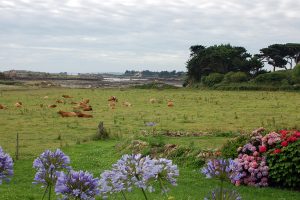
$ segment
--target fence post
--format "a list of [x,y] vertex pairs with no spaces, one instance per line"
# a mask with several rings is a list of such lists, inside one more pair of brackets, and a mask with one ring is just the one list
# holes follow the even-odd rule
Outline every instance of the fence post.
[[16,144],[16,154],[15,157],[16,155],[16,160],[19,160],[19,134],[17,131]]

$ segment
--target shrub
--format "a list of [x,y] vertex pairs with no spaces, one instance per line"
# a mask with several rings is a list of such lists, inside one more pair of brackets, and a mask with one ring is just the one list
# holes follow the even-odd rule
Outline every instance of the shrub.
[[229,140],[223,145],[221,149],[221,153],[222,157],[227,158],[232,158],[232,159],[237,157],[238,155],[237,149],[242,146],[246,144],[249,139],[249,136],[243,135],[241,135],[233,139]]
[[201,81],[204,85],[208,86],[212,86],[221,82],[222,82],[222,81],[224,77],[224,75],[219,73],[212,73],[207,76],[202,77]]
[[257,83],[277,84],[280,84],[282,81],[287,80],[288,80],[289,84],[291,82],[291,78],[290,73],[289,71],[276,71],[278,72],[274,72],[262,74],[259,75],[253,80]]
[[300,132],[296,131],[288,131],[282,130],[284,131],[280,131],[280,135],[281,139],[274,148],[270,149],[267,153],[268,154],[267,158],[267,162],[269,167],[269,180],[270,184],[276,186],[280,186],[294,188],[298,187],[300,184]]
[[293,81],[296,83],[300,83],[300,64],[299,64],[297,65],[296,65],[292,71]]
[[229,83],[235,83],[246,82],[248,79],[248,75],[246,73],[242,72],[230,72],[226,74],[225,74],[224,78],[224,82]]

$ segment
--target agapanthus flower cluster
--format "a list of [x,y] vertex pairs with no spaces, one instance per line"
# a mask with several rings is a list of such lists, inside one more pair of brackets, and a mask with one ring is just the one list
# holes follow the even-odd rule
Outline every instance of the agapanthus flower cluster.
[[240,200],[242,199],[240,195],[237,191],[229,189],[222,189],[221,191],[221,188],[217,188],[213,190],[212,190],[210,194],[209,194],[203,199],[206,200],[236,200]]
[[224,159],[212,159],[214,160],[209,160],[206,165],[206,166],[201,169],[202,174],[203,174],[208,178],[217,178],[221,180],[221,181],[228,180],[228,179],[234,181],[239,180],[241,175],[235,171],[236,167],[237,167],[235,162],[233,160],[229,159],[228,160]]
[[49,150],[47,150],[41,154],[38,158],[34,160],[33,165],[33,166],[37,171],[34,178],[35,182],[33,183],[39,183],[43,184],[42,187],[47,186],[54,185],[57,179],[57,177],[56,172],[66,170],[70,170],[71,168],[69,165],[70,161],[69,157],[64,154],[60,149],[57,149],[57,150],[53,152]]
[[103,197],[107,197],[108,194],[116,193],[124,191],[131,191],[134,187],[149,191],[150,192],[154,191],[153,184],[158,180],[167,182],[173,185],[176,185],[176,179],[179,175],[179,171],[177,165],[173,165],[171,160],[163,159],[152,159],[148,156],[144,157],[140,154],[132,155],[123,155],[121,159],[117,161],[117,163],[112,166],[112,170],[108,171],[104,171],[101,175],[100,184],[100,192]]
[[99,186],[99,179],[97,178],[93,178],[93,175],[87,172],[81,171],[75,171],[71,170],[69,173],[59,172],[57,172],[57,180],[55,188],[55,192],[59,195],[59,194],[62,195],[62,199],[65,200],[71,199],[90,200],[94,200],[96,195],[100,193],[98,186]]
[[5,153],[0,146],[0,185],[1,185],[3,180],[7,181],[8,182],[13,175],[13,161],[9,154]]

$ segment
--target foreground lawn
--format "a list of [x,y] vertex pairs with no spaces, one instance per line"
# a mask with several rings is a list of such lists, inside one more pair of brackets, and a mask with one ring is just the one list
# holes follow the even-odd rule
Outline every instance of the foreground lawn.
[[[71,164],[75,170],[87,170],[91,172],[96,176],[99,176],[101,172],[106,169],[110,169],[111,165],[119,159],[121,155],[115,151],[115,147],[117,141],[110,140],[108,141],[94,142],[62,148],[63,150],[71,159]],[[15,164],[15,174],[9,186],[5,184],[0,186],[1,200],[26,199],[41,199],[43,192],[39,185],[32,184],[35,172],[32,165],[34,158],[17,161]],[[194,169],[187,167],[183,167],[179,166],[180,174],[177,187],[171,187],[170,196],[174,196],[176,200],[196,200],[203,199],[208,192],[217,186],[218,182],[210,179],[206,179],[199,173],[199,169]],[[299,192],[278,189],[270,188],[238,187],[235,187],[230,184],[226,185],[237,190],[245,200],[295,200],[300,199]],[[134,199],[139,200],[144,198],[140,190],[135,190],[131,193],[126,193],[128,199]],[[157,192],[155,193],[148,194],[149,199],[166,199]],[[122,199],[121,196],[116,196],[116,199]],[[55,196],[53,193],[53,200]]]

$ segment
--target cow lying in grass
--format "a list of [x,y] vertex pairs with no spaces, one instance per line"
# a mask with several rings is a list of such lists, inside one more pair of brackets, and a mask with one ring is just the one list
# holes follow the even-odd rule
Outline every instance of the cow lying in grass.
[[6,109],[7,107],[1,104],[0,105],[0,109]]
[[69,112],[61,111],[62,110],[58,111],[58,115],[59,114],[63,117],[77,117],[77,113],[73,112]]
[[22,105],[22,102],[19,101],[15,103],[15,107],[19,108],[22,107],[23,103]]

